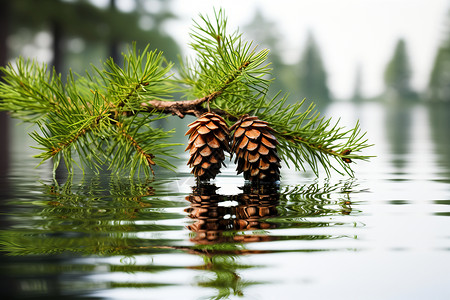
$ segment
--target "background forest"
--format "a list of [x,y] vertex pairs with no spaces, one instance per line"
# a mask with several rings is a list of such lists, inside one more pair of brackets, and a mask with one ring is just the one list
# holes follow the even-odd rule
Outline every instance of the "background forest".
[[[56,71],[66,74],[70,67],[73,71],[83,73],[90,63],[95,63],[110,56],[120,63],[122,51],[135,40],[142,48],[149,42],[152,48],[162,50],[167,59],[176,62],[183,49],[181,43],[175,39],[176,35],[168,30],[166,25],[178,17],[174,12],[173,1],[151,0],[153,1],[139,0],[129,1],[129,8],[125,8],[120,0],[93,1],[87,0],[47,0],[37,1],[27,0],[13,1],[3,0],[1,5],[0,14],[0,65],[6,65],[9,61],[18,56],[32,57],[55,67]],[[309,30],[302,52],[298,54],[299,60],[294,64],[285,62],[278,26],[260,10],[256,10],[242,30],[247,38],[258,42],[259,46],[271,49],[269,60],[274,70],[273,75],[277,79],[271,87],[272,94],[281,90],[295,96],[290,101],[307,98],[320,105],[324,105],[336,99],[329,87],[327,66],[324,61],[322,51],[313,31]],[[413,72],[411,65],[412,57],[406,40],[400,36],[389,60],[385,62],[384,83],[384,92],[367,100],[362,90],[364,61],[355,69],[354,91],[349,100],[360,101],[364,100],[411,101],[420,98],[427,101],[449,101],[450,29],[446,29],[447,24],[442,24],[442,40],[436,53],[426,89],[416,90],[411,83]]]

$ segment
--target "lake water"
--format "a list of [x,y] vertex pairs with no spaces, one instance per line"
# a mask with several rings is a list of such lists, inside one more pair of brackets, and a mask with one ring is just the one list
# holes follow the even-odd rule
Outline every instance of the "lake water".
[[[23,298],[46,299],[383,299],[450,299],[450,105],[399,105],[334,103],[323,112],[328,116],[341,117],[341,125],[352,126],[358,118],[371,143],[376,144],[363,154],[378,156],[354,165],[355,178],[333,174],[329,179],[323,174],[318,178],[310,172],[295,172],[283,167],[281,185],[257,189],[248,188],[241,176],[235,176],[233,165],[229,165],[212,184],[197,187],[185,164],[188,155],[182,153],[178,172],[158,171],[155,179],[131,181],[125,178],[112,178],[106,175],[53,179],[49,165],[33,168],[39,162],[31,156],[34,152],[26,146],[32,143],[24,132],[27,127],[11,125],[9,129],[11,140],[8,144],[9,167],[0,174],[1,204],[1,292],[8,299]],[[180,128],[180,138],[187,128]]]

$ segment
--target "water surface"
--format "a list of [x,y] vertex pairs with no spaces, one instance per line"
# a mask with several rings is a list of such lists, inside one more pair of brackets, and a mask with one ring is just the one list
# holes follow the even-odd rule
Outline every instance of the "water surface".
[[450,173],[449,136],[450,105],[425,106],[421,104],[389,106],[373,103],[363,104],[335,103],[324,114],[342,117],[342,124],[350,126],[358,119],[374,145],[365,154],[378,156],[369,162],[355,165],[355,178],[335,174],[330,178],[291,171],[284,167],[280,185],[255,188],[248,186],[231,165],[210,185],[197,186],[185,164],[187,155],[182,153],[178,173],[160,171],[155,179],[136,179],[118,178],[107,175],[53,179],[48,164],[35,169],[36,163],[26,145],[32,143],[19,133],[24,127],[11,127],[10,160],[9,169],[1,175],[1,273],[2,290],[9,298],[78,299],[281,299],[364,299],[450,299]]

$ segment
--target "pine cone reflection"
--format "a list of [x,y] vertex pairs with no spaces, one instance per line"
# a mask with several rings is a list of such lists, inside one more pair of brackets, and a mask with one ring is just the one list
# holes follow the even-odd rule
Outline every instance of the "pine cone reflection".
[[[244,187],[244,193],[234,196],[227,197],[216,193],[217,188],[213,185],[207,184],[202,184],[193,188],[193,193],[185,198],[192,204],[186,211],[191,219],[196,221],[192,224],[186,227],[196,234],[191,240],[198,244],[226,243],[245,242],[255,242],[272,240],[274,239],[271,235],[249,233],[241,234],[233,234],[232,231],[248,231],[269,229],[278,227],[275,223],[271,223],[265,220],[278,215],[277,208],[279,200],[278,188],[274,187],[269,189],[265,188]],[[231,200],[239,203],[235,206],[221,206],[220,203],[226,200]]]
[[217,187],[215,185],[207,184],[203,184],[193,187],[193,193],[185,198],[191,203],[191,206],[186,209],[191,219],[196,220],[193,224],[186,226],[189,230],[196,233],[196,235],[192,240],[200,244],[215,243],[225,241],[221,233],[231,227],[232,223],[231,219],[225,219],[224,217],[230,214],[230,208],[228,207],[219,206],[219,202],[226,200],[226,197],[216,194]]
[[246,185],[244,188],[244,193],[238,195],[236,200],[240,203],[236,208],[235,215],[236,213],[235,228],[237,230],[252,230],[276,228],[276,224],[265,221],[267,218],[278,216],[277,208],[276,208],[279,202],[278,186],[274,185],[268,185],[258,186]]

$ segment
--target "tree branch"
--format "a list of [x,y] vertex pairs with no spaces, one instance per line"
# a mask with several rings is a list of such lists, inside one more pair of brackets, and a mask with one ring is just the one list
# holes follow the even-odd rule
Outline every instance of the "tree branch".
[[208,104],[223,93],[238,77],[238,76],[242,74],[243,70],[249,66],[250,61],[246,61],[241,65],[240,65],[230,77],[224,82],[222,87],[218,90],[204,97],[193,100],[170,101],[152,100],[141,103],[141,106],[149,110],[155,110],[166,113],[171,113],[172,115],[176,115],[181,118],[184,118],[185,115],[193,115],[198,117],[207,111],[213,111],[219,115],[226,116],[232,119],[236,120],[236,117],[232,116],[225,111],[218,109],[208,110],[202,106],[203,103],[208,102]]
[[202,98],[197,99],[193,100],[171,101],[152,100],[145,102],[141,103],[141,106],[151,111],[154,110],[166,113],[171,113],[180,117],[180,118],[184,118],[185,115],[194,115],[198,117],[202,114],[205,109],[201,106],[203,102],[210,101],[218,96],[222,92],[215,92],[211,94]]
[[137,153],[142,156],[146,159],[148,163],[148,167],[149,167],[153,175],[155,175],[152,167],[150,167],[156,163],[153,161],[154,155],[150,153],[146,153],[139,144],[134,138],[134,137],[129,134],[128,133],[124,128],[123,123],[119,122],[116,122],[117,127],[119,132],[127,141],[129,143],[134,147]]
[[188,115],[199,117],[204,113],[210,111],[215,113],[221,116],[225,116],[232,121],[236,121],[238,118],[224,110],[220,109],[212,108],[209,110],[201,105],[209,99],[209,101],[218,96],[211,97],[212,94],[201,98],[192,100],[170,101],[153,100],[141,103],[141,106],[147,111],[157,111],[169,114],[176,115],[181,118],[183,118]]

